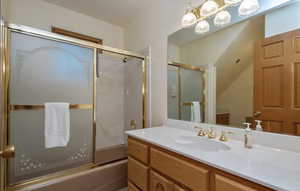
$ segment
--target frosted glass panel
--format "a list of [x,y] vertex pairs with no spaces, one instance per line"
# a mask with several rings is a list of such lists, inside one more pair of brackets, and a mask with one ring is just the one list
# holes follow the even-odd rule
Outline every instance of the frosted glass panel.
[[180,115],[179,110],[180,112],[179,105],[180,104],[179,101],[180,97],[179,82],[178,74],[179,70],[178,67],[168,65],[168,77],[167,81],[168,89],[168,117],[174,119],[180,119]]
[[[93,104],[93,50],[69,44],[31,36],[13,32],[11,36],[11,73],[10,96],[10,104],[19,105],[41,105],[47,102],[67,102],[71,104]],[[14,159],[10,160],[9,167],[9,182],[14,183],[44,175],[88,163],[92,161],[93,147],[92,124],[93,110],[71,110],[70,115],[70,140],[67,146],[48,149],[45,148],[44,139],[44,109],[39,110],[28,110],[12,111],[10,114],[11,144],[16,145],[16,155]]]
[[100,150],[124,144],[126,143],[126,139],[124,131],[130,129],[130,121],[135,119],[138,128],[142,128],[142,118],[143,114],[142,110],[143,106],[142,86],[143,82],[142,63],[141,59],[132,58],[128,58],[127,62],[123,62],[124,57],[116,54],[103,53],[98,55],[99,65],[99,70],[100,76],[97,80],[97,142],[96,140],[97,150]]
[[[181,75],[181,102],[184,103],[197,102],[201,103],[203,99],[204,94],[203,93],[204,88],[203,73],[197,71],[182,69],[180,69]],[[191,121],[191,106],[187,106],[183,104],[181,104],[181,120],[190,121]],[[201,114],[201,120],[204,121],[204,115],[205,109],[203,105],[200,106]]]

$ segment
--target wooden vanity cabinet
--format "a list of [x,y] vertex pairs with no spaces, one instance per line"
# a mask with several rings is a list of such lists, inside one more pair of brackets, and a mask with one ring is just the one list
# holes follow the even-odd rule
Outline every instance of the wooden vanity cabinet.
[[140,189],[136,187],[133,183],[129,182],[128,183],[128,191],[140,191]]
[[174,186],[174,191],[188,191],[188,190],[181,187],[177,185]]
[[135,185],[140,189],[143,191],[147,191],[148,189],[148,175],[149,167],[132,158],[133,157],[129,157],[128,160],[128,179]]
[[151,170],[150,173],[150,191],[174,191],[174,183],[166,178]]
[[242,184],[238,182],[221,175],[215,174],[215,191],[259,191],[259,190],[252,188],[244,184]]
[[128,144],[129,142],[128,155],[129,155],[128,162],[128,187],[129,191],[271,191],[271,189],[225,172],[185,157],[173,152],[161,148],[139,140],[129,137]]

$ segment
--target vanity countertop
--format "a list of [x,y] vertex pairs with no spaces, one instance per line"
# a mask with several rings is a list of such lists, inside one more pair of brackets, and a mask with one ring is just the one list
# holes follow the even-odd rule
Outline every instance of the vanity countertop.
[[[230,147],[230,150],[208,151],[203,150],[191,145],[187,142],[178,142],[180,137],[188,137],[192,136],[197,137],[200,139],[207,139],[209,138],[196,136],[196,131],[184,130],[176,128],[166,127],[155,127],[146,129],[127,131],[127,135],[148,142],[192,159],[246,179],[273,189],[283,191],[300,191],[300,153],[279,149],[259,145],[255,145],[252,149],[245,149],[243,142],[235,140],[230,140],[224,144]],[[216,138],[215,141],[219,142]]]

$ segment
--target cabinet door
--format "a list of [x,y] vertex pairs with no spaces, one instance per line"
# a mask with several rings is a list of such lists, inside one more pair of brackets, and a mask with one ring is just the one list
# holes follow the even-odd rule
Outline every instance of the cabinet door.
[[215,191],[259,191],[257,190],[252,188],[246,185],[242,184],[238,182],[225,177],[220,175],[215,175]]
[[156,173],[153,171],[151,171],[150,174],[150,191],[174,191],[174,186],[173,182]]
[[174,186],[174,191],[187,191],[187,190],[177,185]]
[[130,182],[128,182],[128,191],[140,191],[137,187]]
[[136,160],[130,157],[128,159],[128,179],[137,186],[143,191],[147,191],[148,187],[148,167],[144,165]]
[[179,157],[174,156],[163,151],[157,149],[151,148],[150,155],[150,163],[153,168],[185,186],[194,191],[209,191],[209,170],[204,167],[201,167],[195,164],[179,158]]

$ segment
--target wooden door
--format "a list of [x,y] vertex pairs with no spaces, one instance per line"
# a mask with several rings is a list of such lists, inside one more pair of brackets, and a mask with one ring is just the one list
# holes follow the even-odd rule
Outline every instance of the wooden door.
[[297,35],[300,37],[300,31],[295,31],[286,33],[265,39],[258,43],[256,47],[256,60],[254,70],[254,118],[263,121],[263,127],[265,131],[295,135],[299,134],[300,122],[299,124],[300,117],[299,113],[300,109],[300,39]]
[[291,103],[289,119],[290,124],[292,128],[292,133],[296,135],[300,136],[300,30],[299,30],[292,32],[291,39],[291,63],[290,72],[292,75],[290,76],[291,84]]
[[153,171],[151,171],[150,174],[150,191],[173,191],[174,189],[174,183],[171,181],[165,178],[157,173]]

